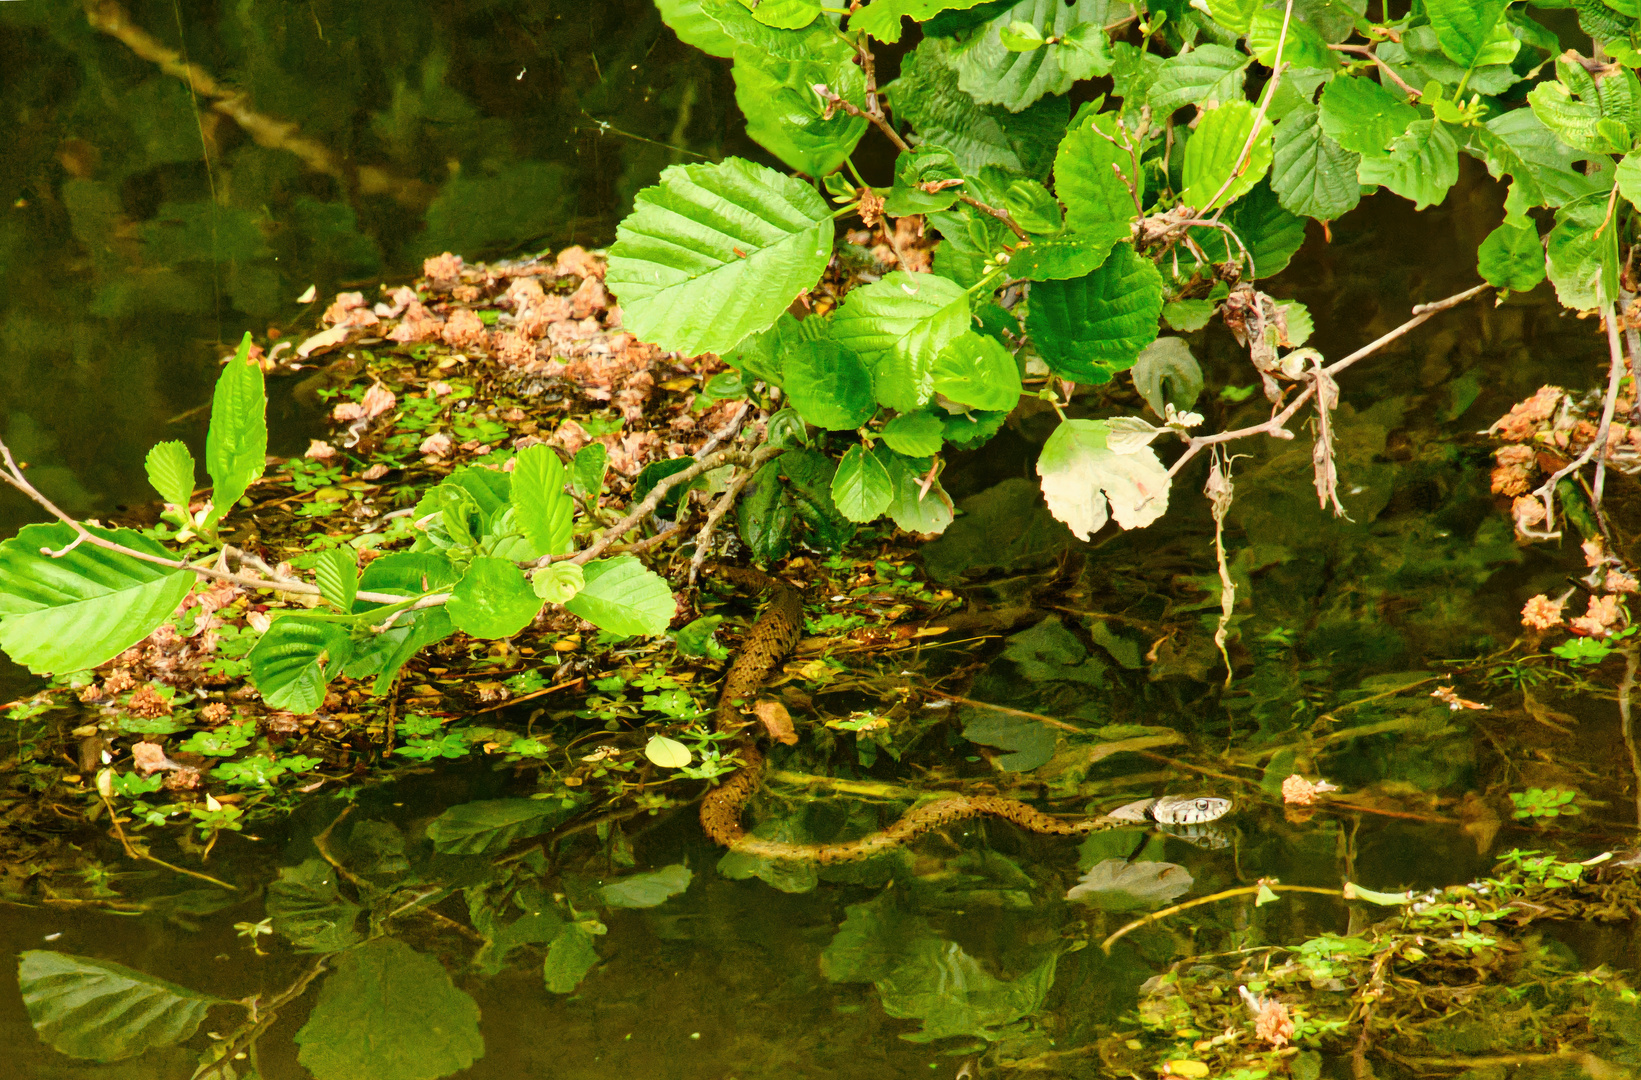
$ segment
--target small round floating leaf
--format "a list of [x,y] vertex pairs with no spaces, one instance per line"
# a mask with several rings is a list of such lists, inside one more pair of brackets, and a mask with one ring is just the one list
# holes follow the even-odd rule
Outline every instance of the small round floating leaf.
[[650,738],[645,747],[645,756],[652,762],[660,767],[676,769],[688,766],[693,758],[689,749],[681,743],[666,737],[657,735]]

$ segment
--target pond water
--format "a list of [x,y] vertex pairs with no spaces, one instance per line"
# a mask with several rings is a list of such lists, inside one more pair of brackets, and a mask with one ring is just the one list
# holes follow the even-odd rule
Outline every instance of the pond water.
[[[354,903],[394,940],[438,961],[478,1008],[482,1055],[445,984],[399,951],[339,970],[281,1011],[256,1044],[262,1077],[285,1080],[354,1039],[386,1059],[408,1034],[369,1025],[299,1034],[327,985],[369,996],[431,993],[425,1016],[470,1078],[720,1077],[1102,1076],[1118,1071],[1145,983],[1188,955],[1228,970],[1265,947],[1355,931],[1385,913],[1312,892],[1257,906],[1252,889],[1102,942],[1161,896],[1196,897],[1279,879],[1284,886],[1424,890],[1476,880],[1518,846],[1580,858],[1633,842],[1637,795],[1609,679],[1530,686],[1486,659],[1517,639],[1521,604],[1583,566],[1576,548],[1521,547],[1489,491],[1490,447],[1478,432],[1545,381],[1584,390],[1606,360],[1597,327],[1563,315],[1547,288],[1443,314],[1346,376],[1338,421],[1346,521],[1318,510],[1310,483],[1310,441],[1240,445],[1227,554],[1240,589],[1236,628],[1252,658],[1228,684],[1212,638],[1220,603],[1201,463],[1181,476],[1170,515],[1147,531],[1000,561],[993,545],[1047,512],[1016,499],[1053,414],[1023,413],[986,451],[953,461],[946,486],[970,511],[962,530],[924,552],[930,573],[956,583],[970,602],[1013,614],[989,641],[884,655],[815,706],[838,717],[904,689],[914,697],[916,766],[843,749],[819,800],[794,780],[783,755],[754,813],[788,835],[824,836],[877,815],[924,768],[986,784],[1000,776],[958,734],[1025,714],[1075,718],[1146,746],[1060,757],[1023,790],[1100,807],[1165,792],[1235,797],[1218,839],[1201,845],[1138,825],[1071,840],[975,821],[927,836],[882,861],[818,868],[727,858],[703,836],[691,806],[610,821],[509,853],[434,850],[428,825],[454,806],[536,793],[536,774],[462,765],[403,770],[392,783],[299,803],[286,823],[222,839],[203,866],[232,890],[127,861],[99,830],[74,834],[107,870],[82,863],[85,892],[3,906],[0,944],[111,960],[206,995],[234,1000],[291,987],[313,963],[284,936],[246,934],[276,908],[313,949],[363,936]],[[489,256],[610,241],[623,208],[666,164],[696,155],[763,157],[739,130],[725,66],[679,45],[648,4],[130,5],[130,23],[200,65],[325,152],[301,154],[295,134],[259,143],[163,72],[140,40],[94,29],[78,7],[0,4],[0,107],[12,124],[0,157],[0,407],[6,438],[65,509],[93,515],[148,500],[140,456],[163,437],[201,442],[215,361],[244,330],[306,332],[317,312],[294,297],[410,277],[425,254]],[[1339,357],[1476,279],[1469,253],[1499,218],[1503,192],[1474,168],[1439,210],[1376,197],[1309,244],[1268,291],[1308,304],[1323,353]],[[107,1065],[74,1060],[43,1045],[15,992],[0,993],[0,1061],[29,1080],[190,1076],[203,1040]],[[1568,968],[1637,967],[1633,937],[1564,921],[1532,947]],[[1444,1043],[1452,1055],[1523,1050],[1535,1042],[1529,1020],[1497,1018],[1481,1036],[1462,1002]],[[1511,820],[1507,791],[1576,787],[1584,814],[1555,828]],[[1285,816],[1278,788],[1294,771],[1341,785],[1348,805]],[[322,419],[286,389],[275,389],[274,452],[293,453]],[[1230,335],[1218,327],[1193,338],[1211,387],[1247,383]],[[1067,901],[1083,874],[1173,863],[1170,892],[1151,879]],[[1265,405],[1209,400],[1211,425],[1257,423]],[[546,978],[592,949],[585,978],[551,992],[542,981]],[[1450,709],[1429,694],[1449,679],[1487,710]],[[36,516],[10,493],[0,495],[0,533]],[[227,1031],[237,1010],[220,1006],[201,1031]],[[47,867],[11,864],[11,893]],[[32,685],[11,668],[0,679],[8,700]],[[953,691],[1019,712],[950,703]],[[1348,1060],[1326,1057],[1326,1075],[1351,1075]],[[1010,749],[1031,759],[1037,727]]]

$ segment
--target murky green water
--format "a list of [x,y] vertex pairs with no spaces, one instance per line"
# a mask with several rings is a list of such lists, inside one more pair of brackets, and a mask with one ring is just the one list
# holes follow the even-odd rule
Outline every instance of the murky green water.
[[[9,866],[13,879],[46,876],[39,906],[5,906],[0,938],[9,951],[44,948],[103,958],[230,1000],[289,986],[310,962],[276,937],[260,957],[234,926],[264,918],[268,883],[319,855],[313,839],[345,811],[329,849],[389,911],[427,899],[451,918],[494,908],[516,917],[543,881],[608,931],[592,935],[598,962],[571,995],[544,989],[541,942],[528,940],[486,974],[477,944],[435,919],[404,912],[391,923],[395,937],[440,960],[482,1010],[483,1055],[464,1075],[476,1077],[954,1077],[969,1059],[1034,1061],[1032,1075],[1105,1076],[1095,1045],[1134,1004],[1138,987],[1177,958],[1353,930],[1366,915],[1331,898],[1294,894],[1263,908],[1246,897],[1198,908],[1099,948],[1134,912],[1064,898],[1083,872],[1109,858],[1175,862],[1192,876],[1191,897],[1276,877],[1291,885],[1427,888],[1472,880],[1515,845],[1590,854],[1633,838],[1635,792],[1611,700],[1537,690],[1534,699],[1471,671],[1455,685],[1492,710],[1451,712],[1419,680],[1510,644],[1525,597],[1557,586],[1577,558],[1516,544],[1488,489],[1489,448],[1474,433],[1545,381],[1587,387],[1605,354],[1594,331],[1539,294],[1443,315],[1346,377],[1338,420],[1347,522],[1320,513],[1310,490],[1309,441],[1243,446],[1227,542],[1242,595],[1236,624],[1252,662],[1228,688],[1211,639],[1219,602],[1200,467],[1175,486],[1175,511],[1152,529],[1004,568],[970,591],[975,602],[1025,610],[1009,643],[892,656],[867,675],[915,687],[968,663],[980,668],[970,696],[1034,712],[1179,733],[1151,753],[1064,764],[1037,793],[1100,804],[1162,792],[1220,791],[1240,801],[1218,848],[1130,829],[1072,841],[974,822],[928,837],[884,864],[815,871],[725,866],[686,808],[566,836],[542,863],[434,854],[426,826],[451,805],[531,793],[535,777],[456,767],[301,806],[285,827],[222,839],[207,864],[234,892],[120,861],[117,847],[93,832],[86,841],[116,876],[102,884],[137,909],[121,915],[48,902],[50,867]],[[311,323],[295,296],[402,277],[428,253],[490,254],[608,240],[630,195],[681,154],[756,154],[738,132],[725,69],[678,45],[647,4],[131,6],[132,23],[174,46],[180,19],[189,57],[336,156],[333,176],[195,106],[179,83],[68,8],[26,1],[0,6],[0,109],[12,135],[0,148],[0,393],[6,438],[65,508],[93,514],[145,499],[140,456],[158,438],[200,439],[215,359],[240,332]],[[1269,291],[1308,303],[1324,353],[1341,356],[1475,278],[1466,256],[1498,219],[1501,194],[1477,169],[1440,211],[1375,198],[1308,247]],[[0,1073],[33,1078],[189,1076],[194,1057],[177,1049],[105,1066],[72,1061],[39,1042],[15,991],[0,994]],[[983,537],[1017,519],[995,485],[1025,476],[1047,418],[1029,418],[945,476]],[[1504,791],[1576,785],[1588,812],[1553,839],[1510,822]],[[874,814],[852,798],[809,804],[776,780],[759,813],[821,833]],[[995,779],[957,736],[960,708],[918,713],[918,746],[980,784]],[[1274,788],[1291,771],[1340,783],[1358,806],[1289,821]],[[610,906],[599,889],[634,872],[687,867],[688,888],[651,908]],[[289,1006],[258,1044],[269,1080],[303,1076],[295,1042],[313,994]],[[1636,967],[1630,938],[1566,928],[1580,963]],[[1227,333],[1210,330],[1199,345],[1211,386],[1247,381]],[[288,392],[272,422],[285,448],[298,445],[314,419]],[[887,758],[856,768],[839,756],[838,775],[887,782],[913,777]],[[932,564],[954,574],[973,561],[974,544],[930,548]],[[1211,407],[1210,424],[1256,423],[1263,404]],[[1145,629],[1193,609],[1201,622],[1154,640]],[[28,520],[28,507],[0,494],[0,529]],[[233,1010],[221,1010],[201,1030],[224,1030]]]

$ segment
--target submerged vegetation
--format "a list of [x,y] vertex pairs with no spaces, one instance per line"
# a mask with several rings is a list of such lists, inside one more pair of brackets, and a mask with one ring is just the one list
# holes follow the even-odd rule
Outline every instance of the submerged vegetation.
[[[840,1025],[872,988],[872,1067],[904,1067],[891,1035],[950,1057],[946,1073],[1264,1077],[1579,1065],[1600,1076],[1637,1067],[1641,1029],[1632,957],[1545,929],[1641,917],[1632,828],[1610,813],[1641,785],[1629,703],[1637,672],[1634,483],[1641,443],[1634,238],[1641,199],[1641,11],[1581,0],[1556,28],[1506,0],[1421,0],[1406,9],[1341,0],[1020,3],[877,0],[840,12],[810,0],[665,0],[660,14],[682,42],[729,61],[748,134],[788,171],[739,157],[669,167],[638,193],[610,248],[485,263],[430,252],[415,283],[336,295],[304,340],[246,334],[218,377],[201,458],[182,440],[154,445],[145,467],[161,508],[92,521],[62,508],[2,441],[0,477],[53,518],[0,543],[0,650],[43,684],[6,708],[16,744],[4,778],[7,903],[233,929],[256,977],[174,979],[59,948],[22,951],[18,983],[38,1039],[74,1059],[151,1061],[223,1080],[304,1068],[319,1080],[432,1078],[483,1065],[495,985],[576,1000],[607,977],[647,986],[668,965],[703,999],[748,979],[760,933],[803,961],[791,998],[831,1001]],[[1351,325],[1353,351],[1329,360],[1303,289],[1278,277],[1366,197],[1436,207],[1460,181],[1464,155],[1505,185],[1501,223],[1474,239],[1475,285]],[[1605,332],[1605,384],[1591,392],[1545,385],[1466,447],[1441,434],[1495,379],[1485,339],[1431,348],[1417,393],[1395,378],[1351,401],[1344,373],[1464,315],[1512,323],[1547,276],[1559,304]],[[92,23],[232,115],[246,102],[102,7]],[[269,379],[329,419],[303,457],[269,457]],[[733,786],[734,823],[753,796],[751,841],[717,851],[693,823]],[[1575,746],[1572,701],[1617,696],[1619,731]],[[1396,827],[1433,854],[1389,881],[1374,830]],[[743,562],[778,577],[779,632],[755,625]],[[823,917],[772,928],[731,914],[808,895]],[[750,1041],[721,1053],[769,1075],[798,1075],[783,1045]],[[1578,532],[1586,574],[1567,583],[1543,545]],[[948,811],[969,797],[1024,809],[998,823]],[[1198,819],[1147,814],[1157,795],[1202,797]],[[868,182],[864,139],[894,154],[892,172]],[[1172,486],[1195,467],[1206,501],[1182,506]],[[750,686],[718,675],[762,648]],[[287,130],[282,149],[342,168]]]

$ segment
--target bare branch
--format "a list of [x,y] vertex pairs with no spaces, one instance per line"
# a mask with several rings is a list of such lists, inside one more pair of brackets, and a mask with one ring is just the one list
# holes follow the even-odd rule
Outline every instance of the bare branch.
[[695,538],[696,549],[691,558],[688,579],[692,586],[696,581],[701,567],[708,556],[714,532],[718,524],[732,506],[754,473],[753,469],[744,469],[737,474],[710,510],[706,521]]
[[1327,46],[1332,50],[1363,56],[1373,61],[1385,75],[1412,99],[1420,99],[1423,92],[1409,84],[1392,69],[1387,63],[1377,56],[1373,46],[1336,44]]

